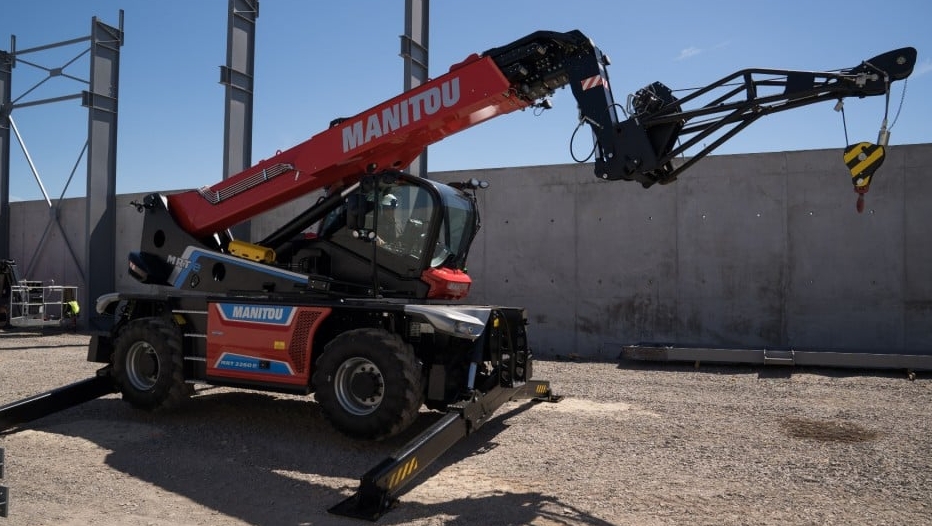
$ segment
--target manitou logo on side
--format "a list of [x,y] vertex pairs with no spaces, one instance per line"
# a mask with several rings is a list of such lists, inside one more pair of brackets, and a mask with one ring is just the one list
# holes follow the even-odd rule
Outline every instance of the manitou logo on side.
[[460,100],[460,89],[458,76],[446,81],[442,82],[440,87],[434,87],[413,95],[378,112],[374,112],[355,121],[343,128],[342,132],[343,148],[344,153],[366,144],[375,139],[409,125],[420,120],[425,116],[433,115],[442,108],[453,107]]
[[229,321],[246,322],[284,326],[291,323],[296,312],[296,308],[292,306],[280,306],[237,304],[231,304],[224,303],[220,304],[216,304],[218,311],[222,319]]
[[232,309],[232,319],[255,321],[282,321],[285,317],[285,309],[280,307],[271,307],[251,306],[235,305]]

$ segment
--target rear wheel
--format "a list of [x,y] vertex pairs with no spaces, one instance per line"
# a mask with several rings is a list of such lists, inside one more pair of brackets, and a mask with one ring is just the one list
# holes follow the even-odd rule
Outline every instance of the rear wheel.
[[189,395],[191,391],[184,382],[183,367],[183,355],[180,330],[168,320],[161,318],[144,318],[130,321],[119,333],[114,342],[114,352],[113,373],[124,399],[135,407],[148,410],[170,409],[182,403]]
[[313,379],[316,398],[326,417],[336,429],[352,437],[362,439],[383,439],[399,433],[408,427],[417,417],[423,398],[420,366],[412,348],[398,335],[379,329],[366,329],[349,330],[329,342],[317,363]]

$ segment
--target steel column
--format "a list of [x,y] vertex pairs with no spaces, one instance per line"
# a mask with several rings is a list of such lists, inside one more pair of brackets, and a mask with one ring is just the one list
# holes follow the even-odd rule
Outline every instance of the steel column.
[[[429,13],[429,0],[405,0],[405,34],[401,36],[401,50],[400,54],[404,60],[404,91],[410,90],[422,84],[428,80]],[[411,174],[427,178],[427,149],[425,148],[422,154],[414,160],[408,170]]]
[[15,63],[12,55],[5,51],[0,51],[0,258],[10,258],[10,219],[9,190],[10,160],[10,136],[9,115],[12,110],[11,93],[11,87],[12,69]]
[[[253,117],[255,34],[259,4],[258,0],[229,0],[226,65],[220,68],[221,77],[220,83],[225,85],[224,149],[223,170],[223,179],[239,173],[252,165],[251,156]],[[248,221],[234,227],[234,237],[250,239]]]
[[93,17],[91,26],[90,89],[84,92],[82,104],[88,108],[88,127],[86,212],[85,277],[86,288],[83,301],[86,306],[88,325],[90,329],[106,328],[93,315],[93,305],[98,296],[115,291],[115,203],[119,66],[120,50],[123,43],[123,11],[120,10],[119,28],[112,27]]

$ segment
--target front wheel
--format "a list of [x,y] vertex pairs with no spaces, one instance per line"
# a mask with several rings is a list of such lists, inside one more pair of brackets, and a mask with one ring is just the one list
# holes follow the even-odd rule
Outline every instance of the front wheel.
[[313,379],[316,398],[325,416],[336,429],[354,438],[379,440],[398,434],[415,421],[423,399],[421,368],[412,348],[398,335],[379,329],[365,329],[348,330],[327,344],[317,364]]
[[122,328],[114,341],[113,373],[124,399],[135,407],[148,410],[169,409],[181,404],[189,395],[190,391],[184,382],[182,341],[180,331],[168,320],[161,318],[142,318],[130,322]]

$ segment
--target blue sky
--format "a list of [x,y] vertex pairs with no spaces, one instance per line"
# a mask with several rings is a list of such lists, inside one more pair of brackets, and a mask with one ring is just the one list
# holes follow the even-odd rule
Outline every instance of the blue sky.
[[[614,0],[434,1],[430,7],[430,73],[436,77],[472,53],[503,45],[537,30],[582,30],[613,60],[609,71],[616,101],[657,80],[676,90],[700,87],[747,66],[824,71],[849,67],[880,53],[907,45],[919,49],[918,65],[908,84],[900,115],[892,129],[891,145],[932,142],[932,5],[926,0],[780,2],[668,0],[661,3]],[[14,34],[18,51],[89,35],[92,16],[117,26],[120,8],[124,10],[125,45],[121,49],[117,193],[173,190],[212,184],[222,179],[224,88],[218,81],[226,50],[227,0],[181,1],[96,0],[90,3],[67,0],[0,1],[0,50],[10,51],[9,37]],[[399,38],[404,29],[404,0],[339,1],[261,0],[257,29],[253,163],[324,130],[334,117],[353,115],[401,92],[403,85]],[[574,99],[567,88],[553,98],[555,108],[538,116],[531,112],[507,114],[429,147],[429,171],[565,163],[572,162],[568,144],[578,117]],[[86,136],[87,111],[76,100],[14,110],[13,117],[51,199],[85,195],[85,165],[74,170]],[[762,118],[715,152],[724,154],[845,147],[841,115],[825,103]],[[45,71],[20,63],[13,71],[13,98],[22,102],[77,93],[88,86],[62,76],[50,78],[28,93],[24,93],[48,76]],[[884,98],[846,99],[845,111],[849,142],[875,141],[884,112]],[[64,67],[67,74],[87,80],[86,43],[21,57],[47,68]],[[11,200],[42,199],[42,194],[15,137],[11,144]],[[892,89],[890,119],[896,114],[904,86],[900,81]]]

